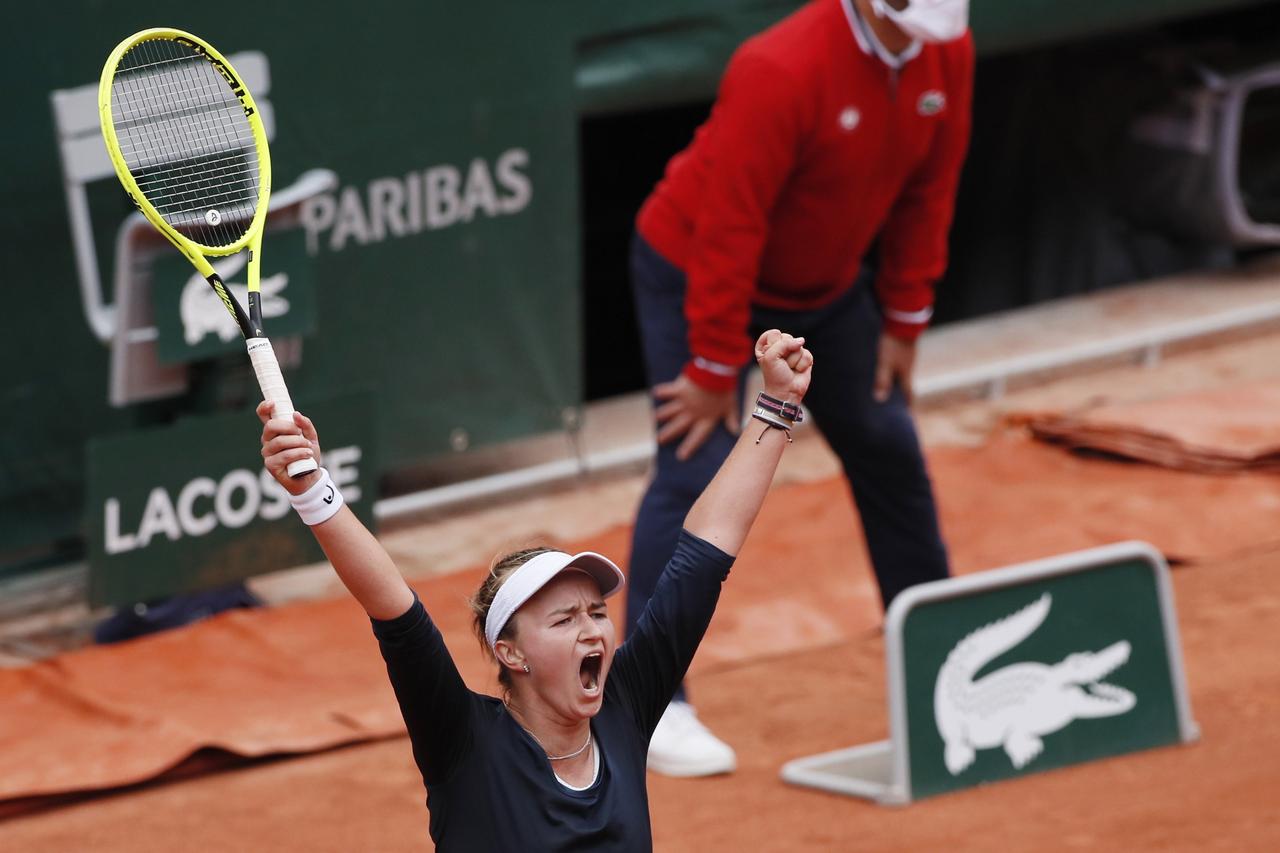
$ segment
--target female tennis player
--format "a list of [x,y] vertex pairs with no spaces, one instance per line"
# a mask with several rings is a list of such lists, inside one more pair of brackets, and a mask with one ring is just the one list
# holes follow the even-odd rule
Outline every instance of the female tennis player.
[[690,663],[713,614],[721,586],[763,502],[810,380],[812,357],[799,339],[772,329],[758,339],[755,350],[765,386],[752,415],[758,428],[748,429],[689,513],[677,548],[632,636],[619,648],[604,599],[621,589],[624,575],[608,558],[589,552],[572,555],[548,549],[525,550],[496,561],[473,600],[477,633],[498,665],[502,699],[474,693],[466,687],[435,625],[384,549],[347,507],[324,468],[295,480],[285,470],[291,461],[321,457],[316,429],[304,415],[269,421],[272,403],[261,403],[262,451],[268,470],[286,490],[347,588],[369,614],[410,736],[413,752],[427,790],[431,837],[440,851],[650,850],[652,846],[646,787],[646,757],[650,736]]

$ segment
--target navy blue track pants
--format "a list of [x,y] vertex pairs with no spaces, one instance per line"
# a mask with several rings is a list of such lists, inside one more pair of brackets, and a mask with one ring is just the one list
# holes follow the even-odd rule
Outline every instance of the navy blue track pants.
[[[878,404],[871,395],[882,323],[872,286],[872,275],[865,269],[854,287],[832,304],[814,311],[752,310],[753,336],[770,327],[803,337],[815,360],[813,379],[803,405],[842,463],[862,523],[870,557],[885,607],[905,588],[949,575],[947,553],[941,537],[932,490],[911,414],[901,390],[895,387],[889,401]],[[642,500],[633,534],[629,574],[626,629],[629,635],[671,556],[687,512],[726,458],[737,438],[720,426],[691,458],[681,463],[674,457],[678,441],[659,447],[654,476]],[[685,276],[638,236],[633,240],[631,256],[632,283],[649,387],[675,379],[690,358],[687,323],[684,314]],[[741,397],[746,376],[738,386]]]

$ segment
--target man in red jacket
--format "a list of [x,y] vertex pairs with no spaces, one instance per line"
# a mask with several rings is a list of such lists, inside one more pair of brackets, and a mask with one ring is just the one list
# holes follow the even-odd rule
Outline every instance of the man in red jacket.
[[[675,156],[639,214],[631,261],[638,320],[655,407],[659,448],[655,476],[640,506],[632,546],[627,619],[633,628],[675,546],[685,513],[727,455],[740,426],[744,379],[755,328],[779,327],[803,336],[819,364],[805,405],[842,463],[852,490],[885,607],[904,587],[948,576],[948,566],[929,480],[909,408],[916,340],[931,317],[934,285],[946,268],[947,238],[958,180],[969,137],[974,51],[967,27],[967,0],[815,0],[741,46],[730,61],[711,115],[685,150]],[[653,736],[648,766],[669,775],[693,776],[732,771],[735,753],[701,724],[682,693],[677,695]],[[805,567],[794,566],[799,583]]]

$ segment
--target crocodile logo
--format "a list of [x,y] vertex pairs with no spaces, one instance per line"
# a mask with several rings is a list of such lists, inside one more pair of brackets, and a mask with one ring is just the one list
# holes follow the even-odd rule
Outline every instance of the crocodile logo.
[[946,94],[938,90],[928,90],[923,93],[918,100],[917,107],[918,114],[922,116],[931,116],[936,115],[942,111],[946,105]]
[[[191,346],[198,344],[209,334],[215,334],[224,343],[240,337],[240,330],[230,313],[221,306],[220,296],[213,291],[202,275],[194,273],[186,282],[179,301],[184,340]],[[288,314],[290,304],[284,293],[289,281],[287,272],[282,271],[272,275],[262,277],[260,281],[263,315],[267,320]],[[226,286],[243,305],[247,298],[247,284],[233,284],[228,280],[242,271],[247,262],[247,253],[240,253],[215,263],[214,268],[227,282]]]
[[973,763],[977,750],[1003,747],[1014,767],[1020,770],[1043,751],[1042,737],[1061,730],[1077,719],[1109,717],[1125,713],[1137,705],[1136,696],[1130,691],[1100,680],[1127,662],[1131,651],[1130,642],[1122,640],[1095,652],[1075,652],[1053,665],[1031,662],[1011,664],[974,680],[983,666],[1026,640],[1041,626],[1051,609],[1052,597],[1046,592],[1036,601],[1006,617],[973,631],[954,647],[939,671],[935,686],[934,703],[936,726],[945,745],[944,761],[952,776],[958,775]]

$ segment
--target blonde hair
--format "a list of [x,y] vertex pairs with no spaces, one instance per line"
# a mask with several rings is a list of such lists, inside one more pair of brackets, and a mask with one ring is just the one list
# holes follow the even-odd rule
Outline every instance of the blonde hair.
[[[499,589],[514,572],[533,557],[556,550],[548,547],[531,547],[499,555],[492,561],[489,570],[476,593],[468,601],[473,614],[473,629],[485,653],[497,663],[496,657],[486,638],[486,622],[488,614]],[[499,665],[498,679],[503,688],[510,690],[512,686],[511,674],[506,667]],[[509,619],[497,639],[513,639],[515,635],[515,619]]]

